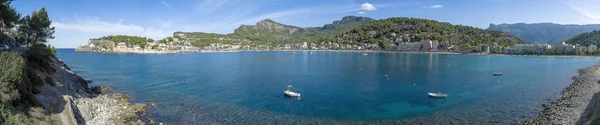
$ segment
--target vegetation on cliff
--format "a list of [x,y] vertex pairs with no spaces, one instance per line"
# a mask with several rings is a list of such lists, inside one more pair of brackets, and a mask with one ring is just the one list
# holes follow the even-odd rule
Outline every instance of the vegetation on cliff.
[[146,46],[149,41],[153,41],[155,40],[144,37],[137,36],[119,35],[111,35],[109,36],[105,36],[98,38],[95,39],[98,40],[110,40],[116,43],[122,43],[120,42],[126,43],[126,44],[131,46],[134,45],[138,45],[143,48]]
[[584,46],[595,45],[600,45],[600,30],[593,30],[595,31],[583,33],[573,37],[565,41],[568,44],[580,44]]
[[367,43],[374,44],[387,45],[381,43],[389,43],[398,39],[402,42],[419,42],[423,40],[429,40],[448,41],[450,45],[461,46],[473,46],[483,44],[491,45],[493,41],[500,46],[510,46],[517,44],[526,43],[526,42],[512,36],[507,33],[499,31],[486,30],[469,26],[455,25],[445,22],[441,22],[425,19],[400,17],[398,18],[390,18],[371,22],[358,26],[351,30],[343,33],[336,36],[337,39],[330,39],[330,41],[351,44]]
[[26,51],[0,51],[0,124],[6,125],[25,124],[59,124],[59,121],[47,115],[48,111],[42,108],[39,102],[35,99],[34,95],[39,93],[38,88],[44,84],[52,85],[52,78],[46,75],[39,74],[51,74],[56,71],[50,66],[49,62],[55,58],[56,49],[45,44],[48,39],[53,39],[54,27],[50,26],[51,22],[44,8],[33,12],[33,13],[22,18],[20,16],[10,4],[13,0],[0,0],[0,12],[2,15],[0,18],[6,25],[0,26],[3,29],[9,29],[17,27],[18,33],[22,37],[22,41],[8,41],[10,42],[19,42],[9,44],[27,44]]
[[487,30],[495,30],[500,31],[507,32],[523,40],[534,43],[547,43],[553,45],[573,37],[581,33],[590,32],[594,30],[600,30],[600,24],[576,25],[567,25],[548,23],[537,23],[531,24],[519,23],[514,24],[490,24]]

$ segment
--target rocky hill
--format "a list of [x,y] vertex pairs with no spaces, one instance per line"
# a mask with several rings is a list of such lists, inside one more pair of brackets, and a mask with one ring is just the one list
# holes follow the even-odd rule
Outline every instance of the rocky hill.
[[253,25],[242,25],[231,34],[221,34],[197,32],[175,32],[173,36],[183,36],[184,39],[189,39],[199,44],[195,45],[205,46],[209,43],[248,43],[253,41],[260,42],[260,44],[267,44],[283,42],[306,41],[315,39],[318,37],[326,37],[335,35],[341,33],[368,22],[374,21],[374,19],[366,17],[350,16],[345,16],[341,20],[335,21],[331,24],[327,24],[321,27],[301,27],[283,24],[269,19],[262,20]]
[[537,23],[531,24],[519,23],[514,24],[490,24],[487,30],[495,30],[507,32],[523,40],[534,43],[547,43],[553,45],[562,41],[566,40],[575,36],[586,32],[590,32],[594,30],[600,30],[600,24],[580,25],[567,25],[548,23]]
[[391,18],[370,22],[356,27],[335,37],[337,38],[330,41],[354,44],[360,44],[364,43],[369,44],[374,44],[387,45],[392,42],[419,42],[425,40],[430,40],[447,41],[447,44],[457,46],[469,48],[472,46],[483,44],[492,45],[494,41],[499,46],[511,46],[515,44],[527,43],[505,32],[486,30],[469,26],[455,25],[445,22],[440,22],[432,20],[415,18],[397,17],[399,18]]

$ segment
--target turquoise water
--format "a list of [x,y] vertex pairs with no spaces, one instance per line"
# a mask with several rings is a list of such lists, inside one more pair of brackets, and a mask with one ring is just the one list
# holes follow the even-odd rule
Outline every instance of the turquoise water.
[[[76,53],[71,49],[63,49],[58,52],[58,57],[80,76],[94,81],[92,85],[110,86],[112,91],[121,92],[131,95],[134,102],[153,102],[159,107],[151,109],[150,115],[160,122],[172,124],[269,124],[273,123],[292,124],[372,124],[415,123],[440,124],[471,124],[494,123],[506,124],[518,122],[536,116],[541,109],[541,104],[560,97],[560,92],[571,82],[570,78],[577,74],[576,69],[600,64],[600,60],[595,58],[566,58],[507,56],[485,56],[446,54],[373,52],[366,56],[356,52],[316,51],[312,53],[301,50],[295,55],[282,51],[178,54],[172,55],[103,54],[99,53]],[[289,82],[293,84],[293,90],[302,94],[301,99],[287,98],[282,94]],[[428,98],[427,92],[441,92],[450,94],[447,99]],[[503,76],[493,76],[492,72],[504,72]]]

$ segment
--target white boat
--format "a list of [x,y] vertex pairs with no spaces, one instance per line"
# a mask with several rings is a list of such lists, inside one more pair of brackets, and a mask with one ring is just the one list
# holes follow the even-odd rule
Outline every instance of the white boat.
[[297,93],[287,90],[283,92],[286,94],[284,95],[291,97],[300,97],[301,94],[299,93]]
[[429,96],[432,97],[446,98],[448,95],[447,94],[439,93],[428,93]]
[[493,72],[493,75],[496,76],[503,75],[503,73],[501,72]]
[[365,53],[362,55],[366,56],[369,54]]
[[285,92],[284,90],[284,94],[287,96],[292,97],[300,97],[301,94],[299,93],[293,92],[291,91],[292,85],[291,84],[287,86],[288,88]]

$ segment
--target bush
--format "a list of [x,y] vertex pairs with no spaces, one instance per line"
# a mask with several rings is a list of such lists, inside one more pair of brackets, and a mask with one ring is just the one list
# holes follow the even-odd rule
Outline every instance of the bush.
[[0,104],[8,104],[14,100],[18,99],[19,95],[17,88],[23,81],[24,71],[25,66],[24,59],[17,53],[3,51],[5,52],[0,52]]

